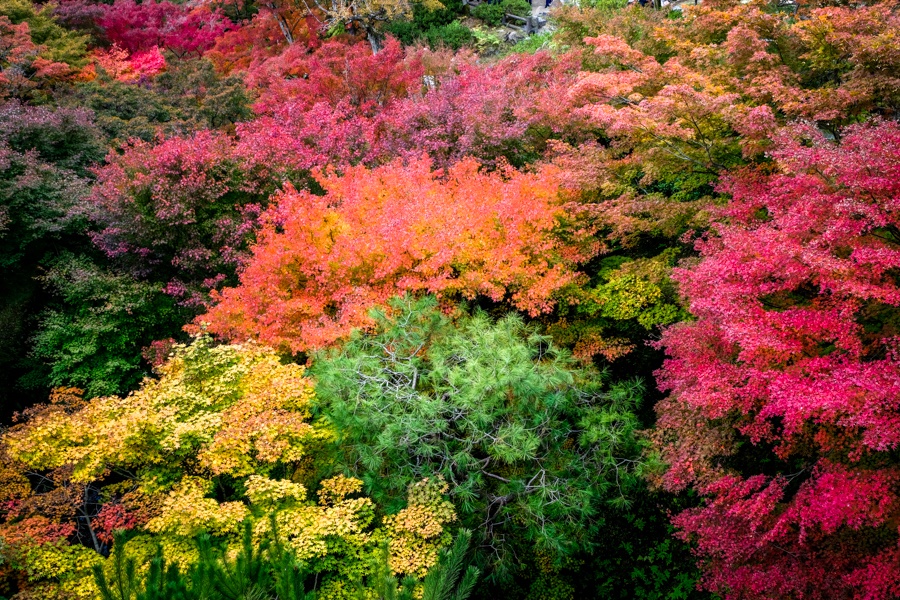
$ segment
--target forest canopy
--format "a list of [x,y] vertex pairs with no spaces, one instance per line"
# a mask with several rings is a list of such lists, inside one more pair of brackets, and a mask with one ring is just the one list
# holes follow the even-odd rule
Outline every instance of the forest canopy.
[[900,598],[900,47],[900,14],[894,3],[776,0],[473,2],[422,0],[58,0],[0,0],[0,423],[0,600],[461,600],[472,599],[889,600]]

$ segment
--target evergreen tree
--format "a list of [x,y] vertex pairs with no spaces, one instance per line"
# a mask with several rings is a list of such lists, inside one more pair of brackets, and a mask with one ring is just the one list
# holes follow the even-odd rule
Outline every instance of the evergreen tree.
[[555,560],[590,546],[601,522],[601,507],[626,504],[626,492],[640,466],[634,411],[642,388],[634,381],[603,390],[601,373],[578,366],[569,355],[513,314],[495,322],[484,313],[444,315],[433,298],[414,300],[408,297],[392,300],[389,312],[373,311],[374,329],[369,333],[357,333],[343,348],[316,355],[312,372],[317,379],[318,411],[338,432],[337,447],[345,468],[365,481],[372,495],[389,507],[411,481],[439,474],[449,483],[464,526],[476,529],[482,557],[490,563],[494,575],[508,574],[517,562],[513,556],[517,543],[538,549]]

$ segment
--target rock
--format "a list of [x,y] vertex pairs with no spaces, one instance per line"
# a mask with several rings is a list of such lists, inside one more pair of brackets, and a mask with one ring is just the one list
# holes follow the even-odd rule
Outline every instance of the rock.
[[520,41],[526,37],[522,32],[516,31],[508,31],[505,37],[505,41],[509,43],[514,44]]

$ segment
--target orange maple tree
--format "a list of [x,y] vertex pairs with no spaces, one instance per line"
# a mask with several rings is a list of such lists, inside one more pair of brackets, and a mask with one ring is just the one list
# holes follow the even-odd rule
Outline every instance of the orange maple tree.
[[598,250],[587,233],[570,226],[560,171],[548,166],[535,173],[520,172],[507,166],[493,172],[481,171],[477,162],[469,158],[445,170],[433,170],[431,160],[424,158],[405,163],[396,162],[371,170],[361,167],[350,168],[341,176],[320,172],[316,178],[326,192],[323,197],[291,188],[280,194],[263,218],[264,224],[238,287],[226,289],[218,296],[219,303],[201,318],[213,332],[231,338],[255,338],[267,344],[296,351],[326,345],[369,322],[368,310],[402,293],[434,293],[441,297],[475,298],[480,295],[495,301],[507,301],[517,308],[534,315],[551,310],[562,289],[579,278],[575,267]]

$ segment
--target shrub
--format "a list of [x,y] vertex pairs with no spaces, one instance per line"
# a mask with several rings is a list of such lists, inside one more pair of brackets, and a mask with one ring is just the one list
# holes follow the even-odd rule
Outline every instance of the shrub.
[[175,300],[163,293],[161,285],[137,281],[126,275],[109,272],[90,262],[86,257],[67,254],[54,261],[42,281],[59,299],[41,314],[39,328],[34,338],[33,357],[46,364],[48,381],[52,386],[75,385],[84,388],[88,397],[126,392],[134,387],[148,372],[140,350],[156,340],[174,334],[191,312],[175,307]]
[[[49,404],[31,408],[19,424],[5,431],[0,439],[0,497],[6,508],[0,516],[0,587],[7,577],[18,578],[36,598],[66,598],[62,584],[79,587],[78,600],[94,598],[91,565],[104,562],[101,556],[116,529],[135,530],[125,545],[113,546],[113,558],[105,564],[107,576],[115,569],[117,552],[144,567],[161,546],[166,561],[188,568],[200,559],[195,537],[209,533],[217,550],[227,551],[240,543],[242,524],[250,521],[254,544],[271,540],[277,532],[286,547],[316,575],[323,598],[327,594],[371,573],[371,562],[386,544],[391,575],[424,578],[452,537],[447,527],[455,518],[454,506],[445,498],[449,485],[438,478],[422,479],[400,492],[409,502],[393,502],[393,513],[375,521],[379,509],[370,498],[358,496],[363,482],[340,475],[322,480],[317,462],[328,464],[329,457],[321,453],[332,432],[309,421],[313,385],[299,365],[283,363],[274,352],[256,345],[214,346],[208,337],[201,337],[188,346],[176,345],[169,360],[158,369],[159,379],[146,379],[139,390],[125,397],[111,396],[85,401],[76,389],[57,390]],[[94,525],[86,547],[73,542],[77,529],[86,520]],[[33,488],[24,474],[35,471],[43,473]]]
[[495,27],[503,24],[504,18],[507,13],[523,16],[531,16],[531,4],[526,0],[503,0],[498,3],[484,3],[476,7],[472,12],[473,16],[482,20],[487,24]]
[[531,3],[527,0],[503,0],[500,5],[505,9],[505,13],[508,13],[526,17],[531,15],[532,7]]
[[426,31],[425,37],[430,47],[435,48],[443,46],[454,50],[458,50],[463,47],[470,44],[474,40],[473,31],[458,21],[455,21],[447,25],[432,28]]
[[412,20],[397,20],[386,23],[383,29],[395,37],[405,45],[410,45],[422,40],[426,41],[432,48],[443,46],[454,49],[458,49],[470,42],[472,37],[468,29],[454,21],[463,13],[463,6],[461,0],[443,1],[444,9],[430,10],[420,4],[414,5]]
[[477,6],[472,12],[473,16],[483,21],[488,25],[493,26],[497,26],[501,25],[506,11],[502,4],[489,3],[485,2]]

